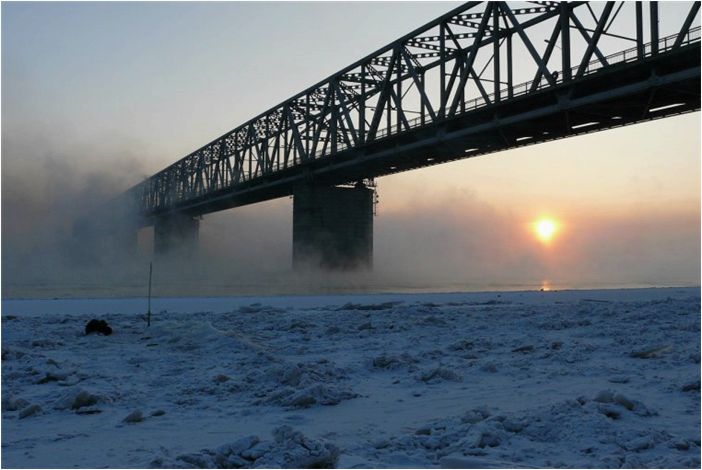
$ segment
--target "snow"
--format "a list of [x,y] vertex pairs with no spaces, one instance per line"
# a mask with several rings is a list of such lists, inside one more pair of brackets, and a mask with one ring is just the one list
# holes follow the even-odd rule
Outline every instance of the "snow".
[[[620,467],[700,467],[700,290],[695,288],[590,291],[414,294],[154,299],[151,328],[143,322],[144,299],[2,300],[2,467],[84,467],[441,467],[445,468]],[[84,335],[84,325],[92,318],[105,319],[113,329],[112,336]]]

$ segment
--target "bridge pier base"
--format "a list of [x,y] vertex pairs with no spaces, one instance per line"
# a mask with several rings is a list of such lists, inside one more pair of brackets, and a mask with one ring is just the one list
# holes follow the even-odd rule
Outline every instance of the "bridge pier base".
[[293,268],[297,270],[301,269],[318,268],[340,270],[371,269],[373,254],[373,215],[374,191],[362,184],[358,184],[354,187],[320,186],[311,185],[301,186],[294,190],[293,199]]
[[165,255],[175,255],[189,257],[194,256],[197,252],[199,236],[199,219],[181,214],[170,214],[157,219],[154,225],[154,252],[155,256],[161,257]]

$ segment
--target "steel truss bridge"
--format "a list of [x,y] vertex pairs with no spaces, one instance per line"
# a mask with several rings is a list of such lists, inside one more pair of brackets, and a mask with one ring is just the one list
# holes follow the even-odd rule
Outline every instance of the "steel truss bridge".
[[128,190],[122,197],[136,204],[145,226],[163,214],[178,213],[195,216],[292,194],[295,186],[308,183],[337,185],[503,150],[700,110],[700,3],[630,2],[537,2],[468,2],[356,62],[228,132]]

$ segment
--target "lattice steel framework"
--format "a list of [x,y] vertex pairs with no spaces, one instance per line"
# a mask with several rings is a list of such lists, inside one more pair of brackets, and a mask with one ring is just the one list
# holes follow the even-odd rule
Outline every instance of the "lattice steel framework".
[[233,190],[245,183],[264,182],[277,173],[304,170],[308,162],[338,158],[351,150],[357,150],[412,130],[458,118],[479,109],[505,103],[518,97],[588,77],[617,64],[634,62],[697,44],[700,39],[699,16],[700,2],[689,2],[668,15],[661,14],[669,5],[635,2],[468,2],[241,125],[190,154],[129,190],[126,195],[136,200],[141,214],[150,216],[178,209],[195,200]]

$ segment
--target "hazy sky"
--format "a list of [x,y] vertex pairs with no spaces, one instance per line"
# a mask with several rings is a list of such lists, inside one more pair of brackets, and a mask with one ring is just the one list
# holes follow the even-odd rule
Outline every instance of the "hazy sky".
[[[2,116],[3,280],[16,274],[17,266],[6,261],[36,248],[68,230],[67,214],[134,183],[301,90],[454,7],[457,3],[51,3],[2,3]],[[462,282],[486,285],[548,282],[577,286],[600,284],[699,284],[700,270],[700,114],[693,114],[496,154],[378,179],[380,199],[375,235],[377,271],[422,282]],[[291,201],[287,198],[206,216],[202,223],[203,252],[225,251],[235,265],[256,264],[270,270],[290,267]],[[529,224],[544,213],[560,220],[561,230],[547,247],[534,238]]]

